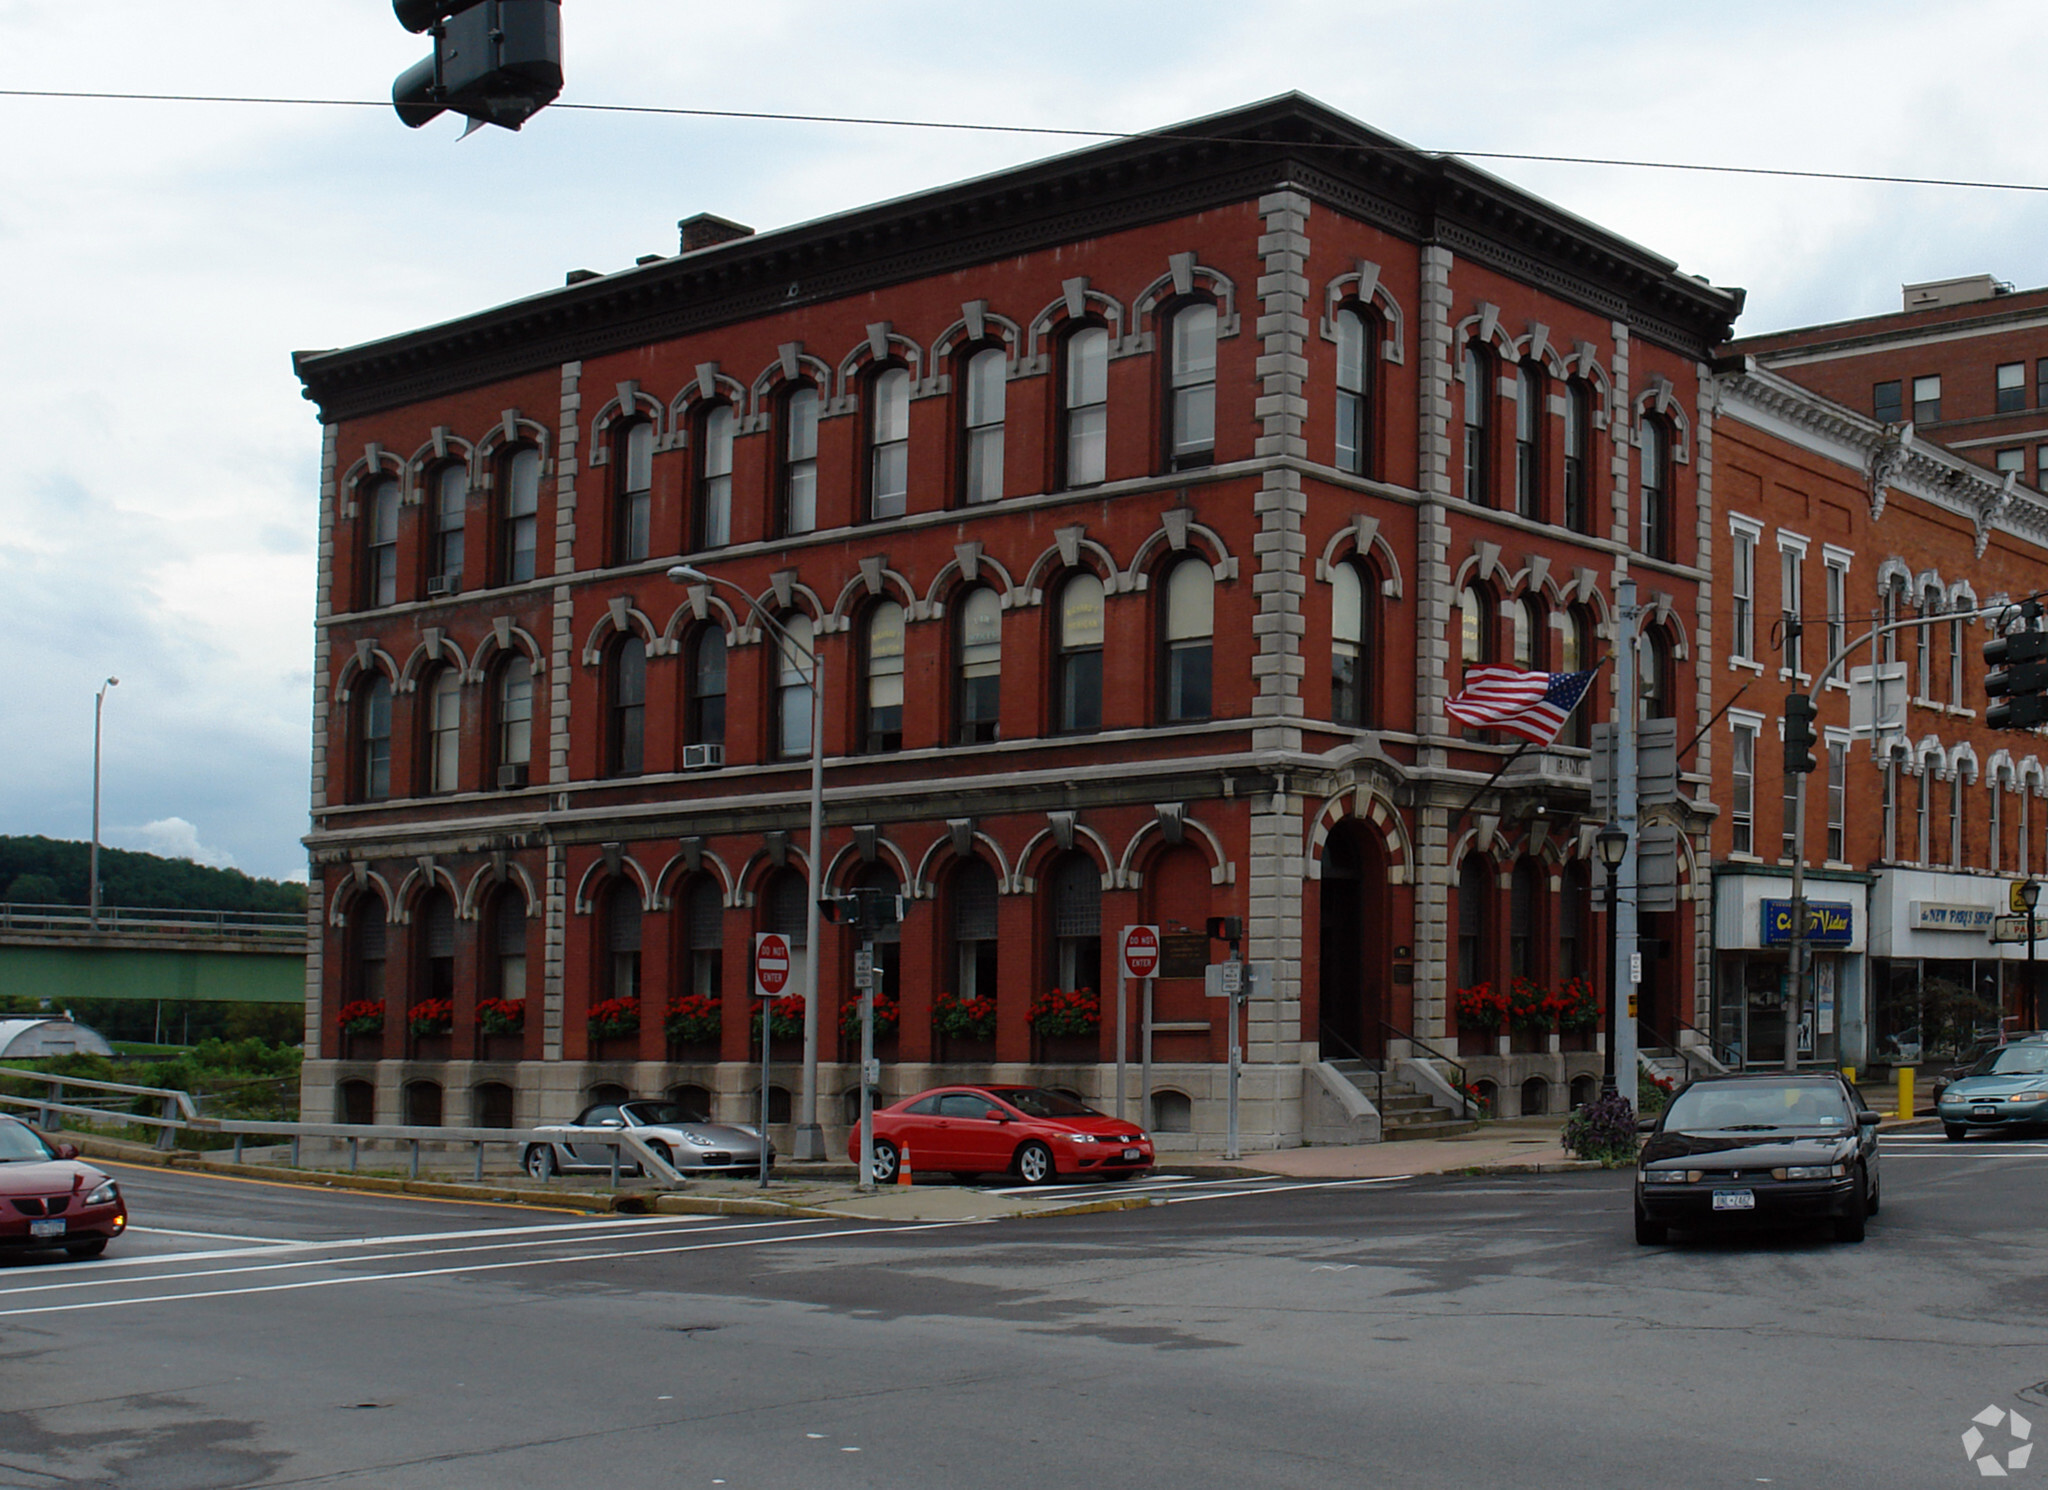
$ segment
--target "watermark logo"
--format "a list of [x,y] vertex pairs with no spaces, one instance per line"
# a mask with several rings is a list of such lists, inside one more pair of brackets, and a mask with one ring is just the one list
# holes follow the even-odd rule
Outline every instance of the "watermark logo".
[[[1972,1418],[1972,1426],[1960,1436],[1966,1455],[1973,1462],[1982,1477],[2004,1477],[2027,1466],[2031,1453],[2031,1422],[2015,1411],[2010,1412],[1995,1405],[1988,1405]],[[2001,1458],[1987,1430],[1995,1431],[2002,1428],[2004,1440],[2014,1445]]]

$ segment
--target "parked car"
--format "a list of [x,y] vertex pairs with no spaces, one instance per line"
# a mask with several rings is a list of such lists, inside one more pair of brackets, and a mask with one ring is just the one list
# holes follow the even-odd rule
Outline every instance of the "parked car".
[[2048,1040],[2027,1040],[2007,1043],[1986,1053],[1968,1072],[1943,1089],[1936,1108],[1947,1139],[1958,1142],[1974,1131],[2027,1128],[2048,1124]]
[[[601,1136],[624,1129],[633,1129],[655,1155],[686,1176],[747,1175],[759,1173],[763,1138],[755,1126],[700,1121],[678,1104],[654,1099],[588,1105],[570,1125],[538,1125],[537,1131],[550,1135],[547,1142],[530,1144],[524,1151],[523,1166],[534,1179],[544,1180],[557,1173],[612,1171],[613,1149]],[[641,1166],[630,1148],[619,1149],[619,1169],[622,1174],[640,1174]],[[768,1161],[772,1172],[776,1150],[769,1144]]]
[[1980,1034],[1958,1060],[1944,1067],[1931,1082],[1931,1095],[1938,1107],[1942,1094],[1955,1081],[1972,1073],[1980,1062],[2006,1044],[2033,1041],[2048,1041],[2048,1031],[2012,1031]]
[[116,1181],[80,1158],[78,1148],[68,1143],[51,1144],[26,1124],[11,1117],[0,1117],[0,1249],[61,1249],[74,1259],[97,1257],[128,1227],[128,1213]]
[[[907,1152],[913,1174],[930,1171],[949,1172],[964,1182],[989,1172],[1011,1172],[1030,1185],[1048,1184],[1060,1176],[1094,1175],[1120,1180],[1145,1173],[1154,1161],[1151,1136],[1136,1123],[1108,1116],[1059,1093],[1036,1087],[1000,1085],[955,1085],[920,1092],[873,1113],[876,1181],[892,1183]],[[860,1136],[857,1130],[849,1137],[848,1155],[858,1165]]]
[[1839,1075],[1744,1074],[1702,1076],[1679,1090],[1657,1120],[1638,1158],[1634,1207],[1636,1240],[1645,1246],[1663,1243],[1671,1227],[1699,1227],[1717,1223],[1777,1224],[1830,1221],[1838,1241],[1861,1242],[1868,1217],[1879,1209],[1878,1113],[1867,1110]]

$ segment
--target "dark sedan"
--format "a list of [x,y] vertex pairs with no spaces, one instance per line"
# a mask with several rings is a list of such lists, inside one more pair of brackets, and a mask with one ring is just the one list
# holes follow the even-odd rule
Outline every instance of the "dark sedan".
[[9,1117],[0,1117],[0,1249],[62,1249],[74,1258],[96,1257],[127,1228],[127,1210],[116,1182],[100,1170],[79,1160],[77,1148],[65,1142],[53,1146],[25,1124]]
[[1867,1217],[1879,1209],[1877,1113],[1861,1107],[1839,1076],[1741,1074],[1698,1078],[1679,1091],[1658,1119],[1639,1156],[1634,1206],[1636,1241],[1647,1246],[1663,1243],[1671,1227],[1702,1227],[1718,1223],[1781,1224],[1828,1221],[1838,1241],[1863,1241]]

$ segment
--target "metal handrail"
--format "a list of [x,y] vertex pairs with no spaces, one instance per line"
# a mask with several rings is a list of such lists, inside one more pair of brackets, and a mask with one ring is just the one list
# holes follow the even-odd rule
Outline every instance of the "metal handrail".
[[189,910],[172,908],[100,907],[96,925],[90,908],[48,904],[0,903],[0,932],[41,932],[53,934],[205,934],[219,937],[270,940],[303,939],[307,933],[304,913]]
[[1373,1064],[1376,1076],[1375,1109],[1384,1111],[1385,1061],[1372,1062],[1359,1050],[1325,1024],[1319,1022],[1319,1045],[1326,1042],[1337,1044],[1349,1053],[1349,1058]]
[[1455,1086],[1461,1102],[1461,1117],[1473,1119],[1473,1098],[1469,1095],[1466,1068],[1462,1063],[1411,1033],[1381,1019],[1379,1026],[1382,1032],[1400,1039],[1427,1052],[1432,1056],[1450,1066],[1457,1075]]
[[1728,1059],[1728,1053],[1721,1048],[1707,1032],[1684,1020],[1676,1020],[1675,1031],[1690,1032],[1701,1037],[1697,1045],[1688,1047],[1678,1039],[1645,1020],[1639,1019],[1638,1023],[1656,1037],[1662,1046],[1671,1050],[1691,1068],[1696,1050],[1703,1045],[1722,1066],[1731,1066],[1737,1063]]

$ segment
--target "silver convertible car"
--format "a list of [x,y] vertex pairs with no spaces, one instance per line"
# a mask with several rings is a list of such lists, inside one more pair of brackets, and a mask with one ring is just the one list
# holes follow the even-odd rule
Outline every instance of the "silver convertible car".
[[[629,1128],[657,1156],[685,1175],[752,1175],[759,1172],[761,1136],[754,1127],[699,1121],[678,1104],[655,1099],[589,1105],[570,1125],[540,1125],[536,1130],[550,1135],[549,1142],[528,1144],[523,1157],[524,1168],[534,1179],[545,1180],[556,1173],[610,1171],[613,1163],[612,1146],[600,1140],[603,1134]],[[630,1148],[619,1151],[619,1172],[637,1174],[641,1167]],[[776,1154],[771,1143],[767,1154],[771,1171]]]

